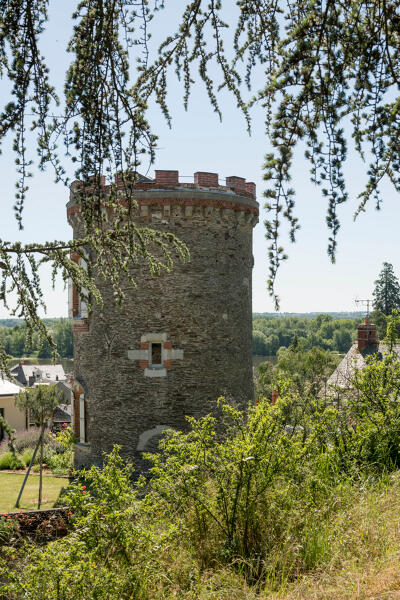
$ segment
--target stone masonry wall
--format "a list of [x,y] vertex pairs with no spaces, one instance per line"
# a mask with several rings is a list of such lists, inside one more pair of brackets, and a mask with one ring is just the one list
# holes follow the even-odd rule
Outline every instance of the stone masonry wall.
[[[75,359],[75,376],[84,388],[88,419],[87,430],[89,446],[85,452],[85,462],[101,463],[103,452],[109,452],[115,443],[121,444],[123,455],[133,460],[139,469],[143,469],[142,452],[154,450],[165,428],[183,429],[187,428],[186,415],[199,417],[215,410],[217,397],[223,393],[244,408],[253,397],[251,337],[252,315],[252,230],[258,216],[258,205],[254,199],[255,187],[246,188],[241,177],[239,193],[233,189],[204,187],[215,183],[215,179],[197,177],[197,185],[192,188],[178,184],[165,176],[164,190],[151,185],[134,193],[139,205],[137,224],[171,231],[188,245],[191,255],[190,263],[175,262],[173,273],[152,277],[140,263],[133,272],[138,285],[136,291],[127,290],[125,305],[120,309],[114,304],[111,291],[106,282],[98,281],[104,300],[104,309],[95,306],[87,325],[78,320],[74,329]],[[76,237],[80,234],[79,207],[75,205],[73,191],[67,212]],[[162,365],[155,369],[151,364],[153,342],[161,345]]]

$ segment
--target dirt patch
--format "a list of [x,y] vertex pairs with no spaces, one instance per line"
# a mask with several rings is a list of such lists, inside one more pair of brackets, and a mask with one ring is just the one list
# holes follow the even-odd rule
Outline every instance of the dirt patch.
[[45,543],[52,540],[63,537],[68,534],[69,509],[64,507],[55,509],[39,510],[30,511],[15,513],[4,513],[2,518],[12,522],[13,528],[13,534],[12,539],[8,542],[15,546],[19,545],[24,540],[34,541],[37,543]]

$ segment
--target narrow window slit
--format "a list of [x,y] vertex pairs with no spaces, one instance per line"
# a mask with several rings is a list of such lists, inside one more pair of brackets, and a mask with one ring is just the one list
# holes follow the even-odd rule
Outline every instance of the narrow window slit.
[[162,365],[162,348],[161,343],[152,343],[151,346],[151,363],[153,367],[161,367]]

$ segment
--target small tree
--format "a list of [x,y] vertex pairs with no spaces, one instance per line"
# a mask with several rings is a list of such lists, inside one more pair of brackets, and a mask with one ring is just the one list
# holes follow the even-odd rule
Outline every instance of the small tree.
[[399,337],[400,327],[400,319],[399,310],[393,309],[392,314],[388,318],[387,323],[387,327],[386,336],[383,341],[389,346],[390,352],[393,352],[393,347],[397,342]]
[[382,312],[378,310],[373,310],[370,315],[370,321],[376,325],[377,331],[377,336],[379,340],[385,337],[387,329],[387,316]]
[[374,299],[373,306],[376,311],[380,311],[386,315],[390,315],[393,309],[400,310],[400,287],[398,279],[394,274],[393,267],[390,263],[383,263],[383,268],[375,282],[375,288],[373,293]]
[[28,388],[18,394],[15,399],[16,407],[22,410],[29,410],[31,416],[34,420],[36,425],[40,428],[40,471],[39,484],[38,507],[40,509],[42,498],[42,483],[43,461],[44,433],[46,426],[53,416],[53,412],[56,407],[62,400],[62,393],[57,389],[56,385],[39,385],[38,387]]

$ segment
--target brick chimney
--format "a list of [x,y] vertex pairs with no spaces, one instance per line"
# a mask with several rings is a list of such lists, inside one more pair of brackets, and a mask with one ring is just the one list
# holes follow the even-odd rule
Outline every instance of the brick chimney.
[[369,344],[373,343],[377,343],[376,332],[376,325],[371,323],[368,318],[365,318],[363,323],[358,326],[358,332],[357,341],[358,349],[361,350],[365,348]]

